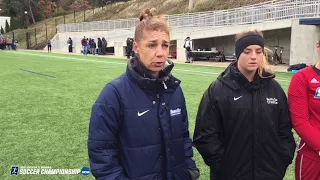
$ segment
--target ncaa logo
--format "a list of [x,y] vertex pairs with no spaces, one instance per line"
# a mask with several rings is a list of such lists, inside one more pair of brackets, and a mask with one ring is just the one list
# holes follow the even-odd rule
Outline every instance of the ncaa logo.
[[315,92],[315,94],[314,98],[320,98],[320,87],[318,87]]
[[90,173],[90,171],[88,167],[83,167],[81,170],[82,175],[84,176],[88,176]]
[[18,174],[19,166],[12,166],[11,169],[10,176],[18,176]]

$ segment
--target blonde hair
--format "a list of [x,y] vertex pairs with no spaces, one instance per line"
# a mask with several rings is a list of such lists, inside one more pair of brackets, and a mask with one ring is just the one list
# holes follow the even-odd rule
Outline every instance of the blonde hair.
[[[274,72],[273,68],[269,63],[267,58],[268,56],[268,51],[271,51],[268,48],[264,47],[264,55],[262,60],[259,65],[258,72],[259,76],[263,78],[263,72],[272,73]],[[235,42],[236,42],[243,37],[247,36],[248,35],[257,35],[262,37],[263,38],[264,38],[263,34],[260,30],[254,29],[253,30],[245,31],[238,33],[235,37]]]
[[158,11],[154,8],[150,8],[152,9],[146,9],[140,13],[139,19],[140,21],[137,25],[135,31],[135,35],[134,37],[135,41],[139,42],[143,37],[143,32],[144,30],[151,31],[163,31],[169,35],[169,26],[164,17],[165,16],[156,16],[157,12]]

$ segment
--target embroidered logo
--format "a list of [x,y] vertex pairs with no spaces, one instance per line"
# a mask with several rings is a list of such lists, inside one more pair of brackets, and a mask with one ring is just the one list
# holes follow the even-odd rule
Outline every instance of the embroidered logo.
[[274,98],[266,98],[267,103],[270,104],[278,104],[278,99]]
[[149,111],[150,110],[146,110],[146,111],[140,113],[139,111],[138,114],[139,117],[143,115]]
[[314,78],[309,82],[313,84],[318,84],[320,82],[316,79]]
[[180,115],[181,114],[181,110],[182,109],[178,108],[174,110],[170,110],[171,117],[172,116]]
[[241,98],[242,97],[244,96],[240,96],[238,97],[234,97],[234,101],[235,101]]
[[315,92],[315,94],[314,98],[320,98],[320,87],[318,87]]

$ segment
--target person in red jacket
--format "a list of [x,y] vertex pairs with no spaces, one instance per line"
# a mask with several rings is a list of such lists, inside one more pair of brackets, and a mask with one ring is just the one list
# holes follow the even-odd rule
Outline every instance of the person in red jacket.
[[[294,74],[291,80],[288,90],[288,96],[289,108],[291,115],[293,127],[300,137],[300,140],[298,148],[298,154],[296,159],[295,172],[296,180],[320,180],[320,60],[316,65],[307,67]],[[320,54],[320,39],[317,43],[317,49]]]

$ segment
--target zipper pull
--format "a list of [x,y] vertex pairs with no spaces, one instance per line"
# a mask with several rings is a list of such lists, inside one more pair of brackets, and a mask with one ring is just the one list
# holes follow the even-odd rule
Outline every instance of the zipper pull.
[[167,87],[164,81],[163,82],[164,88],[167,89]]
[[157,99],[161,98],[160,97],[158,93],[157,95]]

